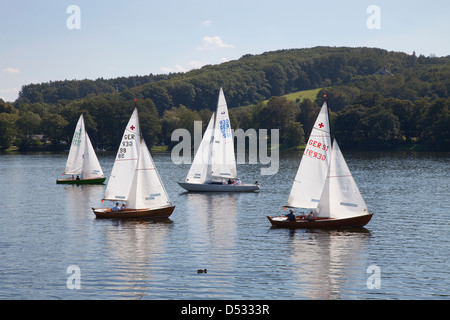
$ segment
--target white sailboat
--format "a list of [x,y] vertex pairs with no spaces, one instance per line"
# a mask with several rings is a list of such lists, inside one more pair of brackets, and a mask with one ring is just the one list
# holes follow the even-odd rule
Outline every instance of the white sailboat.
[[103,184],[106,178],[105,178],[93,147],[85,128],[83,115],[81,114],[76,126],[64,172],[64,175],[71,175],[71,178],[57,179],[57,184]]
[[301,208],[310,210],[311,214],[297,216],[290,219],[286,216],[271,217],[267,216],[272,225],[293,228],[333,228],[357,226],[364,226],[369,222],[372,216],[369,212],[336,141],[331,142],[327,106],[325,101],[315,123],[309,139],[290,193],[286,207],[295,208]]
[[220,88],[217,108],[210,120],[199,147],[196,153],[192,164],[184,182],[177,182],[181,187],[189,191],[204,191],[227,192],[248,192],[261,189],[258,184],[244,184],[238,179],[234,151],[234,143],[233,138],[226,100],[222,88]]
[[141,134],[137,109],[135,109],[126,127],[104,195],[103,200],[109,200],[115,203],[119,201],[126,202],[126,209],[121,209],[116,211],[111,208],[103,208],[93,209],[97,218],[165,218],[171,215],[175,207],[171,204],[156,167],[146,144]]

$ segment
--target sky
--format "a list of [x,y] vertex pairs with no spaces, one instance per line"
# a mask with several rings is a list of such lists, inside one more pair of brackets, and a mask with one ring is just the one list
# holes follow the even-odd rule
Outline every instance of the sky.
[[216,64],[237,59],[247,54],[259,54],[274,50],[322,46],[376,47],[392,51],[440,56],[450,55],[450,0],[389,0],[343,0],[339,1],[283,0],[229,0],[225,1],[207,0],[124,0],[0,0],[0,98],[6,101],[15,101],[23,85],[61,80],[110,78],[189,71],[207,64]]

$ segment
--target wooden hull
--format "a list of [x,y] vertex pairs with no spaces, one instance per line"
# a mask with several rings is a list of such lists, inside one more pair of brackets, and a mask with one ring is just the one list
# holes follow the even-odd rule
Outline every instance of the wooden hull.
[[356,217],[339,219],[325,218],[317,218],[313,220],[302,219],[298,216],[296,221],[288,221],[285,216],[273,217],[267,216],[272,225],[277,227],[292,228],[317,229],[334,229],[352,227],[361,227],[366,225],[372,218],[372,214],[369,214]]
[[250,192],[260,190],[260,186],[256,184],[239,184],[241,185],[233,184],[200,184],[181,182],[177,182],[181,187],[188,191],[207,192]]
[[59,184],[103,184],[106,179],[106,177],[104,177],[102,178],[83,179],[76,180],[76,179],[67,178],[69,179],[60,179],[56,180],[56,183]]
[[111,208],[92,208],[94,213],[98,219],[139,219],[162,218],[168,218],[172,213],[175,207],[176,206],[169,206],[156,209],[141,209],[137,210],[129,209],[118,211],[112,211]]

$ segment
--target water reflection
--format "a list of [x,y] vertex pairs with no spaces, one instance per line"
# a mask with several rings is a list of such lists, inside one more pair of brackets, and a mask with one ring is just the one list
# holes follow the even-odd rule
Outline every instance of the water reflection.
[[[94,293],[99,291],[106,292],[112,297],[119,296],[125,299],[141,299],[147,295],[146,290],[148,283],[153,281],[154,271],[161,269],[161,260],[166,254],[166,241],[172,223],[171,219],[153,220],[149,221],[141,220],[97,220],[91,208],[102,197],[104,186],[82,185],[78,186],[65,186],[66,198],[64,202],[68,213],[66,220],[68,233],[65,243],[66,258],[67,264],[76,264],[80,267],[83,277],[82,285],[84,294]],[[85,279],[96,278],[95,284]]]
[[345,297],[350,295],[349,288],[357,288],[364,289],[366,284],[367,252],[367,245],[370,234],[365,228],[341,231],[311,230],[290,230],[289,239],[290,237],[291,258],[294,265],[298,267],[293,270],[295,277],[299,283],[297,295],[305,297],[309,299],[336,299]]
[[235,248],[236,230],[236,217],[237,211],[236,207],[237,195],[230,193],[183,193],[186,199],[187,219],[187,224],[190,226],[189,230],[192,249],[194,254],[205,258],[205,251],[213,253],[213,260],[203,262],[209,265],[219,264],[221,269],[232,269],[234,262],[234,257],[233,252]]

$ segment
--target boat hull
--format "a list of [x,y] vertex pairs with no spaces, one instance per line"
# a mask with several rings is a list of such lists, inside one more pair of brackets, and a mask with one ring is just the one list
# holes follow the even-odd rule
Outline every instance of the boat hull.
[[68,178],[70,179],[60,179],[56,180],[56,183],[59,184],[103,184],[106,179],[106,177],[104,177],[102,178],[83,179],[79,179],[79,180]]
[[92,208],[95,215],[97,219],[139,219],[162,218],[167,218],[171,215],[174,210],[175,206],[168,206],[164,207],[155,209],[139,209],[137,210],[129,209],[118,211],[112,211],[111,208]]
[[256,184],[239,184],[241,185],[233,184],[200,184],[181,182],[177,182],[181,187],[188,191],[207,192],[250,192],[260,190],[260,186]]
[[273,217],[267,216],[272,225],[272,226],[288,228],[316,229],[334,229],[352,227],[361,227],[366,225],[372,218],[372,214],[367,214],[365,215],[349,218],[334,219],[330,218],[318,218],[311,220],[304,219],[297,217],[296,221],[288,221],[286,216]]

